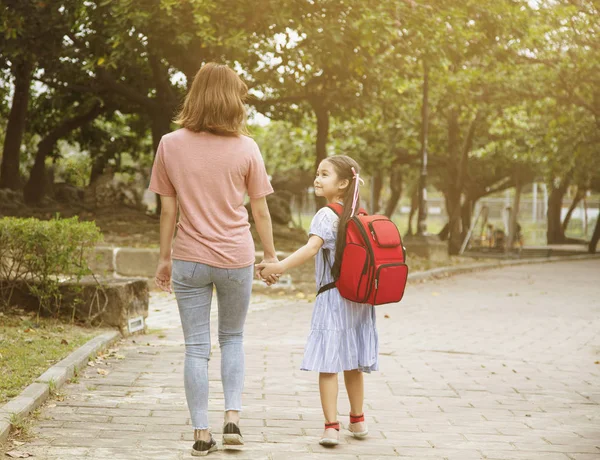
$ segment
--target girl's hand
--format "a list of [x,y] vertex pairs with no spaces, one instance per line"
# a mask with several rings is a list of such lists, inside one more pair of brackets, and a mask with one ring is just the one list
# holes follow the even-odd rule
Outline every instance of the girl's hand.
[[255,265],[255,276],[269,286],[274,285],[279,279],[280,275],[272,275],[269,277],[263,277],[261,274],[261,270],[258,265],[265,263],[276,263],[280,261],[276,256],[274,257],[264,258],[261,263],[261,264]]
[[155,284],[162,290],[166,292],[172,293],[171,282],[172,263],[171,259],[167,260],[161,260],[159,261],[155,276]]
[[274,263],[269,263],[263,262],[257,265],[257,270],[259,270],[260,275],[263,279],[267,279],[273,276],[279,277],[283,272],[280,262]]

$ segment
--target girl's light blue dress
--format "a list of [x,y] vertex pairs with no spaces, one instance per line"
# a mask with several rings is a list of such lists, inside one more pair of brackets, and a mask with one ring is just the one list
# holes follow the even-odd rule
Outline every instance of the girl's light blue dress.
[[[342,297],[335,287],[317,296],[312,317],[311,326],[301,369],[327,373],[336,373],[347,370],[357,369],[367,373],[378,369],[378,337],[376,327],[375,310],[372,305],[354,303]],[[312,221],[308,236],[316,235],[323,239],[324,244],[316,257],[316,277],[317,291],[321,286],[333,281],[331,271],[335,258],[335,244],[339,219],[332,209],[325,207],[318,211]],[[324,260],[328,251],[328,263]]]

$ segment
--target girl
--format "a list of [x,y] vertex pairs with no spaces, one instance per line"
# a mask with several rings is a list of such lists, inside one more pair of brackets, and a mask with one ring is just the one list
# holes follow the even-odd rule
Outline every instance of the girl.
[[[194,432],[193,456],[204,456],[218,448],[209,431],[208,408],[208,362],[211,354],[210,311],[214,286],[218,300],[219,343],[221,350],[221,375],[225,406],[223,437],[223,445],[242,445],[243,440],[239,427],[244,370],[243,331],[249,303],[254,272],[255,250],[244,200],[248,194],[257,229],[264,248],[266,261],[277,261],[273,240],[271,220],[265,197],[273,192],[258,145],[245,134],[246,113],[243,101],[247,93],[247,87],[235,72],[227,66],[210,63],[202,67],[196,75],[176,121],[182,128],[162,137],[155,159],[149,190],[161,195],[160,240],[160,258],[156,273],[156,284],[162,289],[170,292],[172,283],[178,305],[185,341],[184,386]],[[176,225],[178,230],[173,248],[172,241]]]
[[[338,373],[343,371],[351,408],[348,428],[354,437],[365,437],[368,433],[363,411],[364,394],[363,373],[378,370],[378,338],[376,328],[374,306],[354,303],[341,297],[335,288],[318,295],[315,303],[310,332],[301,369],[319,372],[319,388],[325,420],[325,429],[319,444],[329,446],[339,445],[339,433],[340,425],[337,419]],[[319,166],[314,183],[315,195],[325,197],[329,203],[339,202],[345,206],[340,219],[332,209],[325,207],[318,211],[311,224],[308,243],[283,261],[275,263],[262,263],[257,266],[263,278],[280,275],[291,268],[300,265],[316,255],[316,277],[317,289],[335,280],[339,276],[342,250],[345,244],[345,233],[347,222],[358,209],[359,167],[354,160],[346,156],[338,155],[323,160]]]

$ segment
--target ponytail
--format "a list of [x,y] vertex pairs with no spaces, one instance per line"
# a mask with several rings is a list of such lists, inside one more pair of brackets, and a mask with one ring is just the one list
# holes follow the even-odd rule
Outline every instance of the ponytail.
[[[353,168],[358,174],[359,168],[357,163],[349,157],[341,155],[337,155],[326,159],[334,166],[339,179],[348,179],[349,183],[342,198],[344,204],[342,213],[339,219],[335,248],[335,258],[334,263],[331,269],[331,273],[334,280],[338,279],[340,274],[342,254],[346,243],[346,229],[352,213],[352,206],[357,179],[352,170]],[[360,198],[359,196],[356,205],[356,210],[360,209]]]

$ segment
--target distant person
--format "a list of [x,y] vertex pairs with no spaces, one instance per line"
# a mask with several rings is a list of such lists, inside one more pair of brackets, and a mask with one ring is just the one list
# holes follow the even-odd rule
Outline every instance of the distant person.
[[524,239],[523,235],[522,228],[519,222],[517,222],[516,225],[516,229],[514,241],[514,242],[519,244],[519,249],[522,249],[524,245]]
[[[224,410],[223,445],[240,445],[244,443],[239,427],[244,375],[243,331],[251,294],[255,259],[255,249],[244,201],[247,194],[250,199],[251,209],[264,250],[266,262],[277,262],[273,241],[272,226],[266,196],[273,192],[259,148],[253,139],[245,135],[246,112],[244,105],[247,87],[233,70],[226,66],[211,63],[204,66],[197,72],[175,123],[183,128],[162,137],[155,158],[149,189],[161,196],[160,239],[160,256],[155,281],[162,290],[171,292],[171,283],[178,303],[185,341],[184,385],[194,436],[192,455],[201,457],[218,448],[209,430],[208,406],[209,396],[208,364],[211,352],[210,323],[211,300],[215,286],[218,302],[219,343],[221,350],[221,377],[224,395]],[[178,231],[172,248],[173,235],[176,226]],[[268,282],[276,281],[274,276]]]
[[485,237],[487,244],[488,248],[492,248],[494,244],[494,228],[492,224],[487,224],[486,227]]

